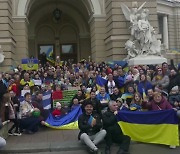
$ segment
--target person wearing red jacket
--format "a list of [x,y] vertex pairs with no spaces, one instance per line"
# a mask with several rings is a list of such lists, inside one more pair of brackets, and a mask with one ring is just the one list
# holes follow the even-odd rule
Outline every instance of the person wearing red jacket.
[[63,115],[62,114],[61,104],[58,102],[56,102],[56,108],[52,113],[53,116],[56,117]]

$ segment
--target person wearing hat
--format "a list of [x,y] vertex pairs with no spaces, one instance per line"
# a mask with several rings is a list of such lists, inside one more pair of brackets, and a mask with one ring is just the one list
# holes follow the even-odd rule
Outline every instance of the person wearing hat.
[[178,86],[174,86],[171,90],[169,95],[169,99],[168,99],[171,105],[177,109],[180,110],[180,98],[179,87]]
[[56,117],[63,115],[62,114],[62,108],[60,103],[58,102],[56,102],[56,108],[52,113],[53,116]]
[[80,131],[78,137],[79,141],[80,140],[88,146],[91,152],[95,153],[99,153],[98,146],[97,148],[98,143],[99,143],[105,138],[106,134],[106,130],[102,129],[102,121],[100,117],[97,113],[93,113],[93,104],[89,101],[88,101],[84,103],[84,108],[85,110],[83,114],[79,116],[78,123],[78,124]]
[[116,102],[118,106],[118,110],[129,110],[129,106],[125,103],[123,103],[123,99],[122,98],[118,98],[117,97]]
[[131,140],[129,136],[123,134],[123,133],[117,121],[116,114],[117,116],[118,110],[118,106],[116,102],[114,101],[110,101],[108,105],[109,106],[107,111],[102,115],[103,125],[104,129],[108,132],[107,133],[105,140],[106,138],[106,143],[105,154],[111,154],[111,150],[110,150],[112,143],[116,143],[119,144],[119,151],[118,149],[117,154],[128,154],[130,142]]

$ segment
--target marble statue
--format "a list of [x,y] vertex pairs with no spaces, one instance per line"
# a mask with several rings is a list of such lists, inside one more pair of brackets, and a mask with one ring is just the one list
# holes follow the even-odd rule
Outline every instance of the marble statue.
[[131,36],[129,40],[125,43],[125,47],[128,52],[128,56],[127,56],[126,60],[136,57],[140,55],[153,55],[160,56],[162,55],[163,47],[161,43],[161,41],[156,38],[156,33],[154,29],[149,22],[148,17],[149,19],[149,10],[147,9],[143,9],[143,8],[146,3],[145,1],[139,8],[136,6],[131,9],[129,9],[126,5],[122,3],[121,6],[123,13],[126,19],[126,20],[130,21],[131,26],[130,27],[131,32]]
[[0,63],[2,63],[3,62],[5,57],[2,50],[1,45],[0,46]]

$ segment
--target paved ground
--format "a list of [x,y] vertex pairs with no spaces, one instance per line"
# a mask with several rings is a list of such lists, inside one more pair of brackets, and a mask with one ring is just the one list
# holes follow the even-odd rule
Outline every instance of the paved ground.
[[[24,134],[22,136],[18,137],[12,136],[7,138],[7,146],[3,149],[0,152],[0,154],[21,154],[26,154],[30,153],[39,154],[88,154],[86,147],[80,143],[77,139],[78,130],[57,130],[51,129],[45,128],[47,129],[43,129],[37,133],[32,135],[28,135]],[[171,149],[167,146],[151,144],[146,144],[134,142],[132,142],[130,148],[130,150],[131,154],[180,154],[180,147],[179,147],[175,149]],[[112,154],[116,154],[116,152],[118,149],[117,145],[112,146]],[[100,147],[104,154],[104,144],[101,144]]]

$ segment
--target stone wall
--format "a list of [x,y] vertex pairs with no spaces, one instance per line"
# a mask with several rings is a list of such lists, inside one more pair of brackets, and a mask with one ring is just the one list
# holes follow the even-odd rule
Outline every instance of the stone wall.
[[91,40],[91,52],[92,60],[97,61],[95,62],[100,62],[105,60],[106,55],[105,54],[105,44],[104,42],[106,30],[105,27],[105,17],[101,16],[101,17],[96,16],[98,17],[92,17],[89,22],[90,26]]
[[[107,0],[105,1],[106,19],[106,36],[105,40],[106,46],[106,60],[121,60],[127,56],[127,52],[124,48],[125,46],[125,42],[129,39],[130,35],[130,31],[129,28],[130,24],[129,21],[126,20],[123,13],[121,9],[121,3],[123,3],[127,5],[130,9],[132,6],[132,2],[134,2],[134,0]],[[157,20],[157,5],[156,0],[152,0],[150,1],[145,1],[147,2],[144,7],[145,8],[149,9],[150,13],[150,15],[149,20],[152,26],[157,30],[158,23]],[[146,0],[137,0],[138,4],[139,7],[144,1]]]
[[169,15],[168,18],[168,22],[169,36],[169,49],[176,48],[177,44],[176,39],[176,31],[174,21],[175,23],[175,16],[173,15]]
[[[179,49],[180,51],[180,7],[178,8],[174,8],[174,10],[175,14],[173,15],[169,15],[168,18],[169,34],[169,49]],[[176,13],[179,12],[179,15]]]
[[15,63],[17,64],[21,64],[21,59],[24,58],[28,57],[28,27],[27,29],[28,25],[28,22],[26,18],[24,17],[13,17],[14,27],[14,37],[16,41],[16,46],[15,55],[14,59],[15,57]]
[[14,24],[13,26],[12,13],[12,2],[9,0],[0,0],[0,45],[2,46],[2,50],[4,51],[5,58],[4,62],[0,64],[1,69],[4,71],[6,71],[10,69],[10,66],[14,65],[13,60],[14,62],[14,56],[15,52],[16,42],[13,36],[14,31],[13,30]]

